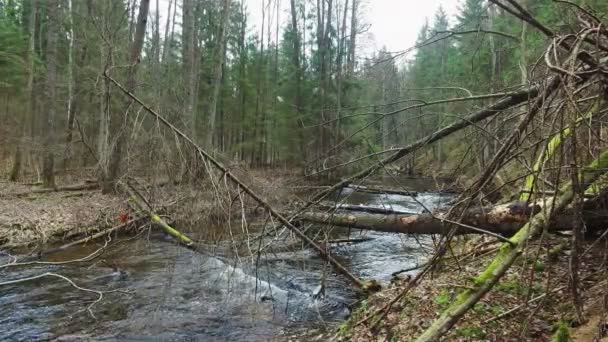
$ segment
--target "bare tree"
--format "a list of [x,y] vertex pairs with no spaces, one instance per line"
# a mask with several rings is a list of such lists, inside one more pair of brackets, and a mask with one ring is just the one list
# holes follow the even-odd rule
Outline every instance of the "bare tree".
[[[31,6],[28,25],[28,30],[29,36],[28,41],[27,64],[28,68],[26,93],[27,97],[27,119],[21,122],[21,133],[23,138],[26,138],[28,135],[33,134],[33,130],[28,133],[28,120],[30,124],[34,119],[34,95],[33,91],[34,85],[34,77],[35,43],[36,20],[38,4],[36,0],[30,0],[30,6]],[[23,156],[23,141],[15,149],[14,161],[9,178],[12,181],[16,181],[18,178],[21,171]]]
[[55,158],[54,154],[55,140],[55,121],[56,111],[55,107],[57,75],[57,46],[59,26],[59,5],[58,0],[47,0],[47,47],[46,51],[47,65],[47,69],[45,87],[46,120],[47,124],[45,131],[45,152],[43,166],[43,186],[49,188],[55,188],[54,166]]
[[191,126],[192,135],[196,141],[198,136],[197,90],[198,88],[198,48],[198,29],[195,24],[195,0],[183,0],[182,13],[182,41],[183,77],[186,91],[185,92],[186,101],[185,112],[192,117]]
[[352,0],[351,13],[350,31],[349,40],[349,48],[347,56],[347,67],[348,73],[351,78],[354,73],[355,61],[355,57],[357,29],[357,20],[358,0]]
[[224,62],[225,52],[225,35],[231,0],[224,0],[223,3],[221,17],[216,38],[215,47],[213,57],[213,74],[211,80],[212,84],[211,85],[210,99],[208,105],[208,125],[206,134],[206,146],[210,147],[213,146],[213,139],[215,130],[217,105],[221,87],[222,71],[222,66]]
[[[126,105],[124,113],[115,113],[112,118],[111,123],[112,128],[111,133],[115,135],[116,142],[114,148],[110,154],[110,160],[106,176],[103,180],[103,184],[102,188],[105,193],[114,191],[114,181],[118,178],[122,159],[122,154],[126,139],[126,134],[124,133],[126,121],[126,115],[133,102],[129,100]],[[137,68],[139,63],[145,35],[150,0],[141,0],[133,42],[131,48],[129,60],[129,65],[127,77],[127,87],[129,91],[134,92],[136,79]]]

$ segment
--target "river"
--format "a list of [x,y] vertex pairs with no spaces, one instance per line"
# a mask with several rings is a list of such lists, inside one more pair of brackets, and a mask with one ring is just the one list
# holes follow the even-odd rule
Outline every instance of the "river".
[[[105,293],[103,299],[91,308],[94,318],[86,309],[97,295],[77,290],[64,280],[50,277],[0,288],[0,340],[32,341],[61,340],[68,341],[109,340],[145,341],[152,340],[175,341],[189,340],[212,341],[264,341],[302,334],[310,335],[332,329],[350,314],[349,305],[358,300],[349,283],[329,270],[313,250],[301,249],[295,252],[266,253],[257,262],[250,257],[229,258],[220,251],[209,249],[207,255],[190,251],[165,238],[159,232],[143,236],[124,238],[101,256],[88,262],[0,270],[0,281],[33,276],[46,272],[54,272],[68,277],[80,286],[98,290],[124,289],[130,293]],[[349,269],[362,278],[388,283],[393,272],[410,267],[425,260],[431,247],[430,238],[357,231],[350,234],[372,238],[360,243],[331,244],[331,253]],[[343,191],[348,203],[391,208],[397,211],[416,213],[422,210],[420,203],[431,210],[449,201],[450,196],[433,193],[420,193],[415,200],[407,196],[362,194]],[[70,260],[88,255],[101,246],[101,242],[83,247],[78,247],[52,256],[52,260]],[[325,269],[327,274],[324,296],[316,296]]]

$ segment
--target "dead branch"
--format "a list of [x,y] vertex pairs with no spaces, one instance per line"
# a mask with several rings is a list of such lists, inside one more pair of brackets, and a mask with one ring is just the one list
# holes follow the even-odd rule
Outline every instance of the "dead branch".
[[214,158],[186,135],[162,116],[148,106],[104,71],[104,76],[123,92],[127,96],[140,105],[150,114],[174,132],[194,148],[201,159],[212,164],[216,168],[221,171],[224,175],[252,198],[262,207],[268,211],[271,215],[297,235],[301,239],[316,250],[319,254],[333,266],[335,270],[348,278],[357,287],[366,291],[373,290],[378,290],[379,287],[375,281],[369,281],[365,282],[361,280],[349,271],[328,253],[327,250],[317,244],[296,227],[286,218],[272,207],[269,203],[256,194],[252,189],[245,184],[221,163]]

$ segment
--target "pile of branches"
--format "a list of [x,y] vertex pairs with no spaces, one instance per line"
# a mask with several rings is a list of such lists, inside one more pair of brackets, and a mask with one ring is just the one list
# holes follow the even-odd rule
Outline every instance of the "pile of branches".
[[504,243],[491,263],[424,332],[416,341],[434,341],[445,335],[500,279],[525,249],[529,240],[539,235],[550,225],[557,214],[567,210],[572,213],[572,251],[570,257],[571,294],[578,315],[583,316],[578,292],[578,258],[585,226],[582,216],[586,198],[597,196],[608,186],[602,179],[608,167],[608,146],[603,139],[605,132],[602,123],[608,111],[608,32],[606,26],[594,13],[570,2],[558,1],[575,13],[576,27],[569,33],[560,33],[546,26],[514,0],[489,0],[495,5],[543,33],[550,42],[543,55],[534,66],[535,74],[539,76],[524,88],[507,94],[492,105],[468,116],[410,145],[398,149],[385,159],[317,194],[301,211],[312,209],[330,194],[345,185],[357,182],[427,145],[489,118],[508,115],[517,122],[512,126],[502,128],[510,134],[498,141],[500,147],[491,160],[445,215],[440,218],[444,230],[434,256],[424,269],[409,281],[408,285],[383,308],[369,316],[359,324],[368,321],[379,322],[395,302],[402,298],[428,274],[449,249],[450,242],[457,233],[474,228],[461,222],[472,205],[483,204],[488,195],[500,190],[505,184],[495,185],[493,181],[499,171],[509,167],[524,171],[517,178],[506,183],[523,184],[519,201],[539,209],[525,212],[529,215],[512,237],[503,239]]

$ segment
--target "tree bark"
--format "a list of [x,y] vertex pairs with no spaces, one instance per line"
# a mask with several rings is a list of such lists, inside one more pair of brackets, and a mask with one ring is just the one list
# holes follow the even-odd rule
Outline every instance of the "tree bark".
[[340,136],[340,122],[342,102],[342,92],[343,94],[342,84],[344,47],[345,43],[346,27],[349,1],[345,0],[343,12],[342,22],[340,26],[339,10],[337,13],[337,31],[340,32],[338,42],[338,46],[336,67],[337,71],[336,80],[337,83],[336,88],[336,108],[337,106],[336,115],[336,120],[334,123],[334,136]]
[[[64,156],[62,165],[64,169],[68,168],[69,162],[73,154],[72,143],[75,118],[78,110],[77,94],[74,93],[74,87],[80,83],[80,77],[77,69],[84,64],[87,53],[87,49],[81,32],[77,35],[74,30],[74,12],[78,13],[73,6],[81,6],[79,1],[74,4],[72,0],[68,0],[69,34],[70,38],[68,56],[68,90],[67,113],[67,124],[66,128]],[[79,50],[80,47],[82,49],[78,60],[74,62],[74,52]]]
[[350,32],[349,43],[349,50],[347,56],[347,71],[350,78],[354,75],[355,63],[355,59],[356,55],[355,52],[356,48],[357,24],[357,14],[358,0],[352,0],[351,13]]
[[[27,60],[28,70],[26,94],[27,98],[27,119],[22,121],[21,126],[21,134],[24,139],[29,135],[33,135],[33,130],[28,132],[28,128],[35,119],[34,114],[34,94],[33,90],[34,86],[34,78],[35,42],[36,20],[38,4],[37,6],[37,0],[31,0],[30,5],[30,13],[28,25],[28,31],[29,35],[28,42],[28,47]],[[19,143],[15,150],[13,165],[9,176],[9,180],[16,181],[20,175],[23,159],[24,142],[19,142]]]
[[[166,58],[168,51],[171,47],[172,39],[170,41],[169,36],[169,30],[170,24],[172,20],[171,19],[172,12],[171,12],[173,1],[174,0],[169,0],[168,5],[167,13],[167,17],[166,21],[165,28],[161,58],[161,63],[166,64]],[[175,15],[175,8],[174,11],[173,15]]]
[[246,20],[246,16],[244,4],[244,0],[241,0],[240,12],[241,18],[238,47],[239,59],[239,82],[238,91],[239,95],[240,117],[239,133],[237,139],[240,146],[239,151],[239,157],[241,161],[246,161],[245,135],[246,129],[245,123],[246,113],[247,87],[246,77],[247,57],[247,51],[245,45],[246,31],[247,27]]
[[[302,118],[303,110],[302,85],[302,70],[300,61],[301,53],[301,43],[300,32],[298,26],[296,0],[290,0],[291,23],[293,34],[293,47],[294,49],[292,59],[293,66],[295,70],[295,87],[294,104],[296,108],[296,113],[298,114],[298,118]],[[303,160],[307,160],[306,153],[306,149],[304,143],[305,139],[303,129],[298,129],[300,142],[298,145],[300,149],[300,153]]]
[[225,52],[225,35],[231,0],[224,0],[223,3],[221,15],[221,20],[219,24],[215,45],[213,60],[213,66],[212,89],[208,106],[208,125],[206,134],[206,145],[208,148],[213,146],[213,138],[215,134],[216,117],[217,105],[222,83],[222,67],[224,60]]
[[44,140],[46,149],[43,164],[43,186],[47,188],[55,188],[54,168],[55,158],[54,154],[55,140],[55,122],[56,110],[55,106],[57,75],[57,46],[59,26],[59,5],[58,0],[47,0],[47,15],[48,19],[47,26],[47,48],[46,52],[47,62],[47,69],[45,87],[46,119],[45,136]]
[[[308,212],[300,215],[298,219],[309,222],[384,232],[407,234],[445,234],[455,225],[442,221],[447,216],[446,212],[415,214],[405,214],[386,209],[344,205],[339,212]],[[541,208],[537,205],[526,206],[525,202],[516,202],[504,205],[499,205],[488,208],[475,208],[467,210],[459,222],[464,225],[484,230],[473,230],[462,225],[457,234],[479,234],[485,231],[505,236],[510,236],[517,232],[529,219],[534,214],[540,212]],[[588,229],[601,228],[608,217],[608,210],[594,206],[592,201],[585,206],[584,217],[585,224]],[[548,228],[552,231],[571,231],[574,213],[572,208],[567,208],[555,215]]]
[[183,0],[182,19],[182,43],[183,73],[184,83],[186,88],[185,95],[186,106],[185,111],[191,118],[191,129],[193,138],[198,142],[199,129],[197,105],[198,73],[198,44],[198,30],[195,24],[195,4],[194,0]]
[[[115,136],[116,144],[113,150],[111,149],[109,166],[107,176],[103,181],[102,189],[104,193],[114,192],[114,184],[119,175],[122,159],[122,153],[126,140],[126,135],[124,131],[126,128],[126,116],[129,108],[132,104],[131,100],[127,101],[123,114],[116,111],[111,120],[112,132]],[[128,69],[127,82],[127,89],[133,93],[135,87],[137,70],[143,46],[148,16],[149,6],[150,0],[141,0],[140,3],[135,33],[129,59],[130,65]]]

